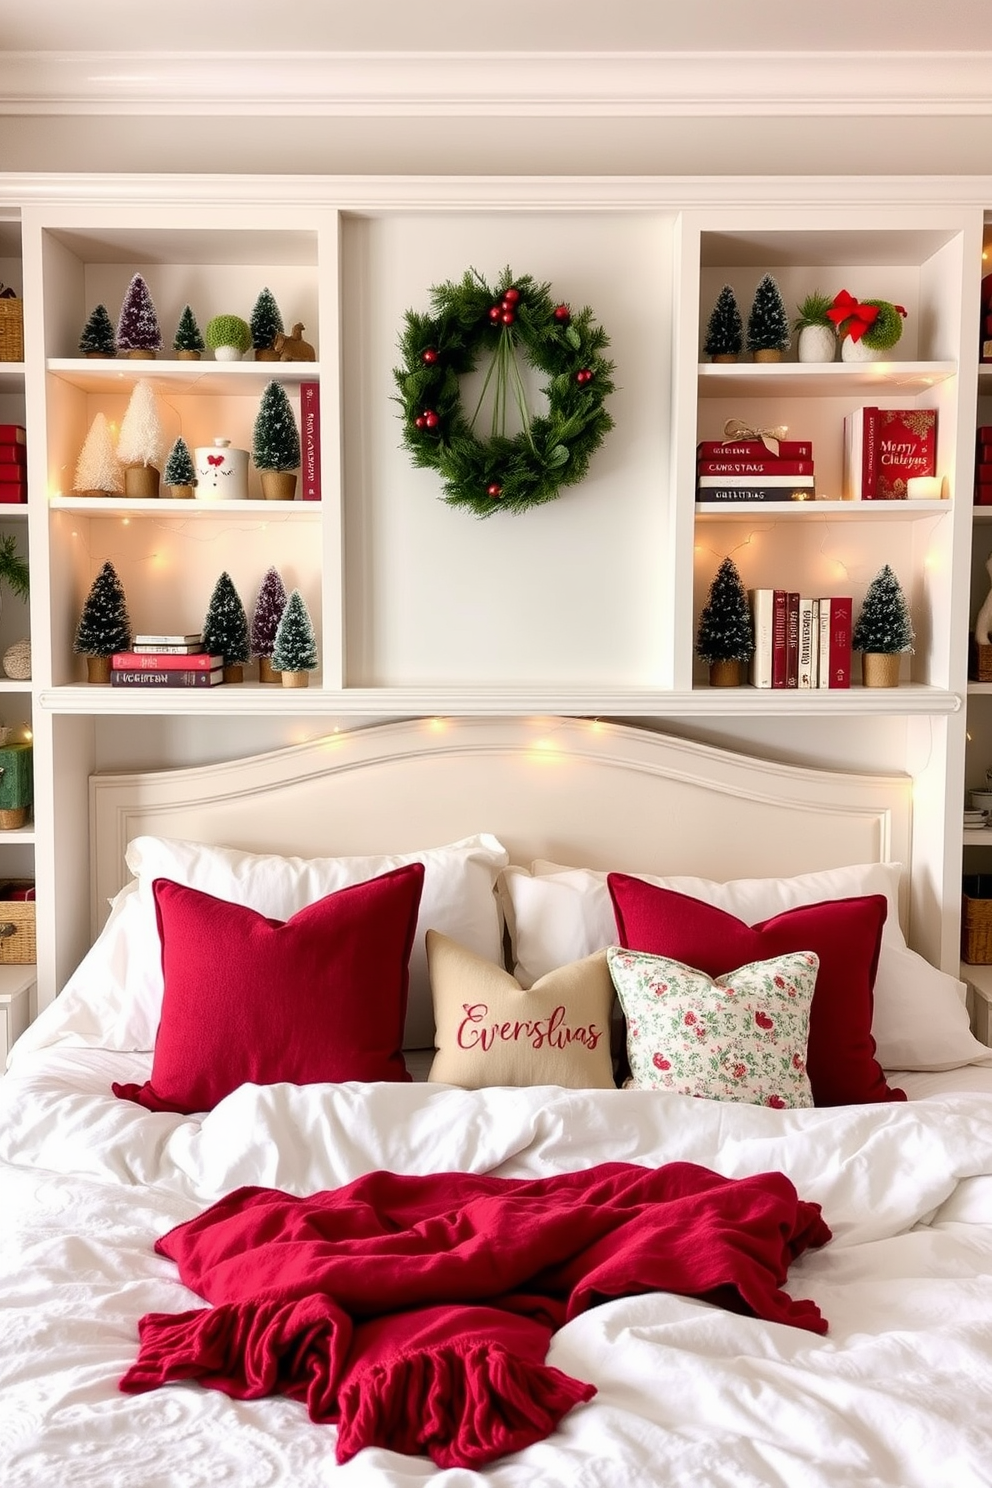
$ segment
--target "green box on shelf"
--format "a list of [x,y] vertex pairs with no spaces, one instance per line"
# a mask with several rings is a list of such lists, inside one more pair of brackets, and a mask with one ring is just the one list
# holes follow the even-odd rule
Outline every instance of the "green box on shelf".
[[24,825],[33,799],[33,751],[31,743],[15,743],[0,746],[0,829],[18,828]]

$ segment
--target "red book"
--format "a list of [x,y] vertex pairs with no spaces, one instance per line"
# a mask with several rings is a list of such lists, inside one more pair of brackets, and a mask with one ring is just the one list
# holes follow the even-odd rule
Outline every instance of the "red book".
[[319,395],[319,383],[310,381],[301,383],[300,389],[302,465],[302,500],[317,501],[321,499],[320,414]]
[[26,502],[27,498],[26,485],[22,482],[1,482],[0,487],[0,504],[21,504]]
[[21,463],[4,461],[0,456],[0,484],[11,483],[19,483],[24,484],[26,480],[26,467]]
[[0,443],[9,443],[26,444],[26,432],[24,426],[4,422],[0,427]]
[[786,591],[774,590],[772,642],[772,689],[784,689],[787,684],[787,620],[788,598]]
[[853,604],[850,596],[824,598],[819,599],[819,616],[820,638],[818,673],[818,687],[823,688],[843,689],[851,686],[851,643]]
[[992,461],[981,460],[977,463],[975,474],[976,482],[980,484],[985,484],[992,483]]
[[210,655],[205,653],[179,654],[125,651],[113,654],[111,658],[112,670],[122,670],[211,671],[223,667],[223,657]]
[[846,499],[875,500],[902,500],[907,498],[907,481],[914,476],[932,476],[936,474],[936,438],[937,416],[935,409],[885,409],[868,406],[856,410],[845,419],[845,449],[844,486]]
[[974,504],[983,506],[986,505],[992,505],[992,484],[977,484],[975,488],[975,495]]
[[976,448],[976,462],[979,464],[988,464],[992,465],[992,445],[979,443]]
[[799,667],[799,606],[800,596],[798,592],[788,592],[786,598],[786,688],[797,688]]
[[[978,426],[976,433],[977,442],[987,444],[992,446],[992,425],[984,426]],[[3,426],[0,426],[1,431]]]
[[759,439],[749,440],[717,441],[702,441],[697,444],[697,458],[702,459],[731,459],[750,458],[779,460],[796,459],[813,459],[812,445],[810,441],[778,440],[778,457]]
[[0,463],[15,463],[22,466],[26,463],[26,448],[25,444],[6,441],[0,441]]
[[793,477],[800,476],[813,476],[814,466],[812,460],[794,460],[756,459],[752,460],[734,459],[709,459],[698,461],[698,474],[704,476],[722,475],[727,476],[761,476],[774,474]]

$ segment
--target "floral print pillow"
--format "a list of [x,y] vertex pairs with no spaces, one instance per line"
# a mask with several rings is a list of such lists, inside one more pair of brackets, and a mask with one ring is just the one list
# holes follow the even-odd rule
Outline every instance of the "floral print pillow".
[[670,958],[611,946],[607,954],[610,973],[626,1018],[628,1058],[632,1074],[627,1086],[781,1108],[812,1107],[814,1098],[805,1068],[809,1015],[820,958],[812,951],[799,951],[743,966],[716,979]]

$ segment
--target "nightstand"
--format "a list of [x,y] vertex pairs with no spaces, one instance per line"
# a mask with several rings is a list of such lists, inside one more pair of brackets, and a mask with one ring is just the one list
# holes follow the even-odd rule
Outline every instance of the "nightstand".
[[31,965],[0,967],[0,1075],[2,1075],[10,1049],[18,1037],[26,1030],[31,1018],[31,1006],[35,984],[35,967]]
[[968,984],[968,1002],[971,1013],[972,1025],[976,1038],[982,1043],[992,1046],[992,978],[988,976],[989,969],[983,968],[984,975],[980,981],[970,974],[980,970],[976,967],[963,967],[962,972]]

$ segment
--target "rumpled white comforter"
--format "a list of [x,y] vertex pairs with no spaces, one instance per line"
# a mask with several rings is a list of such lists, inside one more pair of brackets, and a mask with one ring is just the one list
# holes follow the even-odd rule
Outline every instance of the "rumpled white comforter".
[[[631,1091],[569,1092],[554,1088],[468,1092],[430,1085],[241,1088],[202,1119],[150,1113],[109,1095],[110,1080],[143,1080],[149,1057],[82,1050],[26,1052],[0,1082],[0,1475],[4,1488],[219,1488],[314,1488],[318,1485],[547,1488],[973,1488],[992,1483],[992,1115],[987,1096],[959,1094],[888,1106],[782,1112]],[[554,1338],[548,1361],[598,1387],[596,1398],[570,1412],[552,1437],[481,1472],[436,1470],[429,1461],[367,1450],[343,1468],[333,1462],[333,1428],[311,1425],[302,1406],[280,1398],[241,1403],[191,1384],[125,1397],[116,1384],[137,1353],[137,1319],[150,1310],[176,1311],[198,1304],[152,1247],[156,1236],[240,1184],[263,1184],[300,1194],[340,1184],[376,1167],[411,1173],[457,1169],[534,1177],[611,1160],[658,1165],[676,1159],[698,1162],[733,1177],[778,1168],[822,1207],[835,1239],[792,1267],[789,1291],[816,1299],[831,1325],[826,1337],[734,1315],[708,1304],[657,1293],[602,1305],[565,1326]]]

